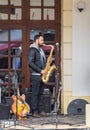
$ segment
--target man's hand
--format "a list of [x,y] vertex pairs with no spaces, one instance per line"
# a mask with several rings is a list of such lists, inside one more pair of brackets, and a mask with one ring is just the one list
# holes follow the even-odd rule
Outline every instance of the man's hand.
[[41,70],[41,74],[44,75],[46,74],[46,70]]

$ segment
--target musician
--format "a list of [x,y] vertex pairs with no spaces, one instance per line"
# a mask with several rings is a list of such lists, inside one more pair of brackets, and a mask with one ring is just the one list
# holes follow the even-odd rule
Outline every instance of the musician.
[[[46,116],[46,112],[45,114],[44,109],[41,103],[40,104],[41,100],[41,96],[43,92],[45,84],[42,82],[41,77],[42,75],[46,73],[45,68],[44,70],[46,63],[46,59],[45,54],[42,48],[44,44],[44,39],[42,35],[35,35],[33,44],[31,44],[28,52],[28,61],[30,69],[30,77],[32,85],[32,91],[31,100],[32,116],[35,117]],[[39,109],[40,107],[40,111]]]
[[30,45],[30,48],[28,52],[28,61],[30,69],[30,75],[32,86],[31,104],[32,112],[32,116],[35,117],[39,117],[40,115],[42,116],[46,116],[46,112],[45,114],[44,109],[41,102],[41,96],[43,92],[45,84],[42,81],[42,75],[47,74],[47,71],[45,69],[46,63],[46,59],[45,54],[42,48],[44,46],[48,46],[52,48],[53,50],[54,48],[54,46],[52,45],[45,45],[44,43],[44,39],[42,35],[37,35],[34,38],[34,40],[33,44]]

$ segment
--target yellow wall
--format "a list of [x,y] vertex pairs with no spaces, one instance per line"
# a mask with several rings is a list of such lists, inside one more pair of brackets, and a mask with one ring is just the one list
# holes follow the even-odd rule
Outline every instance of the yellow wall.
[[62,66],[61,71],[62,69],[62,83],[61,98],[61,111],[63,114],[67,114],[67,109],[70,102],[75,99],[80,98],[85,100],[89,102],[90,102],[90,97],[76,97],[72,96],[72,2],[74,1],[70,0],[62,0],[62,19],[61,23],[62,27],[61,26],[62,37],[61,35],[62,39],[61,48],[62,52],[61,57],[62,57],[61,60],[62,58],[61,62]]

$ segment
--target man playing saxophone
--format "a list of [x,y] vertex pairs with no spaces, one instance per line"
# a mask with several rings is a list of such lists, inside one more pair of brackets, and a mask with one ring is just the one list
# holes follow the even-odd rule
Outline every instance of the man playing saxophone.
[[[46,68],[45,70],[46,63],[46,59],[45,54],[42,48],[44,45],[45,47],[44,40],[44,39],[42,35],[35,35],[33,44],[31,44],[28,52],[28,62],[30,69],[30,78],[32,85],[32,89],[31,102],[32,116],[35,117],[46,116],[46,113],[44,111],[43,105],[42,107],[40,103],[41,101],[41,96],[43,92],[45,84],[44,83],[42,80],[42,75],[46,75],[47,73]],[[52,47],[53,49],[55,48],[51,45],[48,46]],[[38,109],[41,108],[40,110]]]

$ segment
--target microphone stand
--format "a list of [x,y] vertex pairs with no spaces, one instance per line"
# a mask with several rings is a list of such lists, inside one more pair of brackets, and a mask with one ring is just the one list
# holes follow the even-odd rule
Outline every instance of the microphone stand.
[[17,124],[18,126],[17,114],[18,116],[18,103],[17,105],[18,96],[17,92],[18,86],[18,76],[16,70],[16,53],[15,56],[15,62],[14,75],[14,95],[16,95],[16,114],[14,116],[14,124],[15,128]]
[[59,79],[59,71],[58,73],[59,69],[59,43],[56,43],[56,69],[57,67],[56,72],[56,77],[55,75],[56,81],[55,94],[55,99],[54,106],[54,110],[56,117],[56,127],[57,129],[58,121],[58,117],[59,103],[60,90]]
[[53,113],[55,113],[55,122],[50,122],[44,123],[42,124],[56,123],[56,128],[57,130],[58,121],[58,117],[57,119],[58,115],[57,116],[59,108],[59,103],[58,102],[60,94],[60,90],[59,77],[59,71],[58,73],[59,67],[59,43],[56,43],[56,69],[57,67],[56,71],[55,80],[56,78],[55,82],[56,80],[55,94],[54,106],[54,110]]
[[[15,78],[14,79],[14,84],[15,82],[14,89],[14,95],[16,95],[16,114],[14,116],[14,126],[17,127],[15,126],[19,124],[17,118],[18,120],[18,102],[17,104],[18,96],[18,86],[19,88],[18,83],[18,76],[16,70],[16,65],[15,67],[14,71],[15,69],[14,74]],[[16,54],[15,56],[15,66],[16,64]],[[34,128],[30,126],[29,127],[33,130],[34,130]]]
[[[18,118],[18,104],[17,104],[17,100],[18,100],[18,94],[17,95],[18,83],[17,82],[18,82],[18,76],[17,76],[16,69],[15,69],[15,90],[16,90],[15,94],[16,93],[16,115],[15,115],[14,126],[16,126],[18,124],[18,121],[17,118]],[[16,67],[15,67],[16,68]]]

